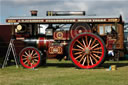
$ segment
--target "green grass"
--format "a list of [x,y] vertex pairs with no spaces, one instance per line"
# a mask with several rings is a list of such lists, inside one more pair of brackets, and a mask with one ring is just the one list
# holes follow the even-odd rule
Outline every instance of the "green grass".
[[[62,61],[60,62],[56,60],[48,60],[48,62],[47,66],[43,67],[43,66],[40,67],[35,70],[31,69],[25,69],[21,67],[19,68],[14,67],[16,66],[9,66],[3,69],[0,69],[0,85],[128,85],[128,61],[120,61],[118,62],[108,61],[100,67],[99,67],[96,69],[76,69],[73,64],[69,61]],[[108,69],[110,65],[117,65],[117,70],[115,71],[106,71],[106,69]]]

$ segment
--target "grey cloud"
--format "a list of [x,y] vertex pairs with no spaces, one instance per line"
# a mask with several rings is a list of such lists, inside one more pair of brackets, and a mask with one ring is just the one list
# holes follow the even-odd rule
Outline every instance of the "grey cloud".
[[91,5],[88,5],[89,7],[88,6],[89,10],[88,12],[90,13],[94,13],[98,15],[103,15],[107,16],[114,15],[118,15],[122,14],[126,22],[127,20],[128,22],[128,19],[126,19],[128,15],[128,10],[127,12],[128,8],[127,5],[128,7],[128,1],[110,1],[112,2],[106,1],[98,1],[94,3],[91,3]]
[[105,16],[115,15],[119,15],[120,13],[124,15],[125,21],[128,21],[127,17],[128,15],[128,1],[126,0],[2,0],[1,3],[2,3],[0,9],[1,7],[0,11],[1,10],[2,17],[6,18],[10,16],[17,16],[28,15],[26,16],[30,15],[29,11],[33,9],[37,9],[39,12],[39,16],[45,16],[46,11],[54,10],[71,11],[87,11],[87,14],[106,15]]

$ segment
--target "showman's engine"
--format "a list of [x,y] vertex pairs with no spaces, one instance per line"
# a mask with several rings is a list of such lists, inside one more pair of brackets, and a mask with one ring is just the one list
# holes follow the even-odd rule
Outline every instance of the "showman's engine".
[[25,45],[25,48],[21,50],[20,55],[19,53],[20,62],[23,67],[28,68],[38,67],[42,63],[46,63],[46,59],[49,58],[56,58],[60,60],[64,59],[67,60],[71,60],[74,64],[76,67],[85,69],[94,68],[100,65],[106,60],[111,58],[115,60],[119,60],[119,58],[124,56],[124,34],[123,30],[124,30],[122,16],[89,16],[85,15],[85,11],[47,11],[46,15],[45,17],[41,17],[37,16],[37,10],[32,10],[31,12],[31,16],[27,17],[28,16],[18,17],[10,17],[5,21],[12,24],[16,23],[16,27],[12,25],[12,36],[13,36],[18,40],[24,41]]

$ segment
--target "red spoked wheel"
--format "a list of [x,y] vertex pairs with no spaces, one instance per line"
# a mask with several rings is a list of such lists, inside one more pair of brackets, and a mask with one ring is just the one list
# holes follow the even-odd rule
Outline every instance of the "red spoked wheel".
[[72,25],[70,29],[70,35],[72,39],[76,36],[81,33],[87,32],[91,32],[91,30],[90,26],[86,23],[76,23]]
[[106,52],[105,47],[105,45],[102,39],[98,36],[92,33],[82,33],[84,34],[80,34],[73,39],[70,44],[69,49],[69,55],[72,61],[75,65],[76,67],[86,69],[94,68],[100,65],[103,61],[105,57]]
[[28,68],[34,68],[39,66],[41,62],[41,54],[40,53],[36,48],[32,47],[27,47],[25,48],[21,51],[21,52],[19,56],[20,56],[20,62],[23,67]]

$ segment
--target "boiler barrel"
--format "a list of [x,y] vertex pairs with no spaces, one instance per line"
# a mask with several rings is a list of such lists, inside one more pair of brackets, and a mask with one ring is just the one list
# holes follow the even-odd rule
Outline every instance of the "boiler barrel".
[[49,16],[84,16],[85,15],[85,11],[47,11],[46,15]]
[[46,49],[47,49],[50,43],[54,41],[55,40],[49,39],[44,38],[46,37],[41,37],[37,38],[25,39],[24,41],[27,45],[34,46],[40,49],[43,49],[41,48]]

